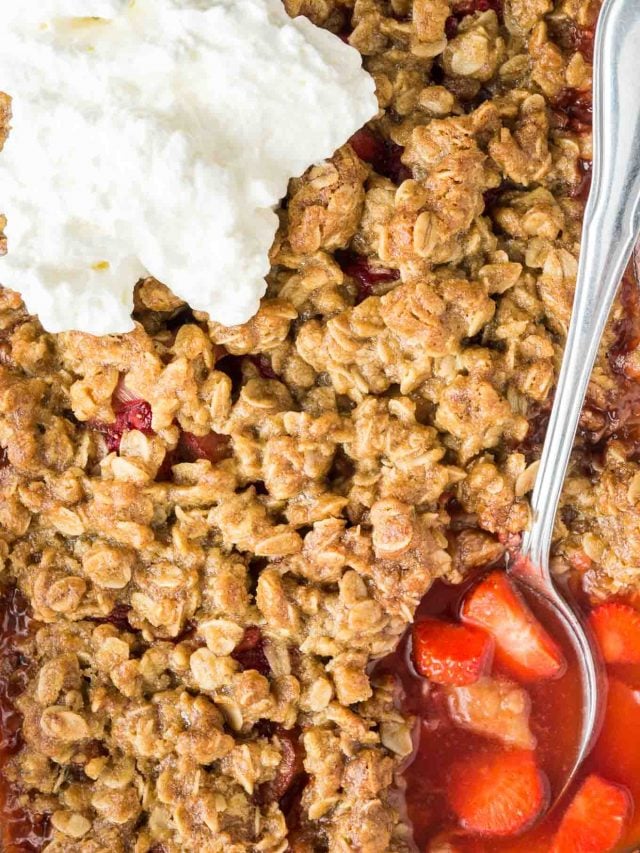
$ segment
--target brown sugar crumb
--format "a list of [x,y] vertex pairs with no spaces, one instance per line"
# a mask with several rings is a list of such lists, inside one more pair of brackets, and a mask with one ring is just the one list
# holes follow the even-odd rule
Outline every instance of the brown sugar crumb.
[[[267,293],[255,318],[229,329],[184,305],[165,285],[148,278],[136,287],[133,333],[108,337],[46,334],[12,291],[0,289],[0,563],[5,589],[0,664],[3,733],[0,772],[11,852],[86,853],[409,853],[412,841],[396,785],[396,772],[412,751],[413,720],[399,713],[393,676],[371,676],[371,662],[394,649],[434,580],[461,581],[467,573],[500,561],[529,523],[531,491],[571,306],[591,156],[591,47],[596,8],[590,0],[284,0],[289,14],[304,14],[357,47],[376,83],[381,113],[330,158],[292,181],[272,251]],[[640,560],[639,398],[633,387],[640,367],[628,285],[616,307],[597,363],[556,530],[554,570],[578,572],[595,598],[637,589]]]

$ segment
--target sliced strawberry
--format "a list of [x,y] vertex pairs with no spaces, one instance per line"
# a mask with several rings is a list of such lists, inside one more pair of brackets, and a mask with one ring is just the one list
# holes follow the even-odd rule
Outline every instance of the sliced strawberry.
[[551,849],[551,853],[611,853],[620,841],[630,813],[630,799],[628,793],[623,789],[606,781],[593,773],[586,778],[573,799],[563,817]]
[[494,571],[469,593],[463,604],[461,615],[464,622],[486,629],[494,638],[496,643],[495,660],[520,680],[525,681],[559,677],[565,670],[566,662],[560,648],[535,617],[518,591],[503,572]]
[[619,602],[608,602],[597,607],[592,613],[589,620],[603,655],[605,661],[610,664],[640,664],[640,612],[629,605]]
[[546,779],[537,766],[533,752],[528,750],[508,751],[494,751],[477,754],[457,762],[452,766],[449,776],[448,793],[449,801],[463,829],[476,834],[491,836],[510,836],[521,832],[533,824],[548,804],[548,788]]
[[426,619],[413,626],[413,642],[412,655],[417,671],[423,676],[438,684],[456,686],[471,685],[490,669],[493,653],[494,643],[490,635],[478,628],[445,622],[434,619]]
[[602,729],[594,750],[594,763],[605,776],[615,782],[631,788],[635,797],[640,800],[640,692],[616,678],[610,678],[606,700],[606,709]]

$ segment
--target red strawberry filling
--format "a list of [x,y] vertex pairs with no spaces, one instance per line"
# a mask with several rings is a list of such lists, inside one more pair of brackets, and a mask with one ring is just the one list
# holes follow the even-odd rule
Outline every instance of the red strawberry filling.
[[398,185],[412,176],[411,170],[402,163],[401,158],[404,149],[398,145],[377,135],[365,127],[358,131],[350,138],[349,143],[359,157],[371,165],[378,174],[388,178]]
[[392,656],[380,662],[374,672],[400,679],[399,707],[420,720],[413,759],[405,771],[407,808],[418,848],[428,853],[442,850],[469,853],[610,853],[630,849],[640,836],[640,815],[632,816],[631,801],[640,797],[640,613],[630,602],[607,602],[594,608],[589,618],[612,675],[602,735],[568,797],[558,809],[548,809],[562,791],[577,748],[583,710],[580,677],[575,653],[556,615],[533,594],[498,570],[454,587],[437,581],[420,605],[412,631]]
[[554,106],[556,118],[561,128],[568,129],[580,134],[589,132],[592,125],[593,110],[592,95],[590,91],[581,91],[576,89],[566,88],[555,101]]
[[281,751],[281,760],[273,779],[261,786],[258,796],[259,801],[264,803],[279,802],[289,793],[298,778],[304,774],[303,753],[299,730],[288,731],[278,725],[275,734],[275,740]]
[[268,675],[271,671],[271,667],[265,653],[264,640],[260,628],[256,626],[251,626],[246,629],[243,638],[232,653],[232,657],[239,663],[244,670],[255,670],[264,675]]
[[103,435],[109,452],[118,452],[124,431],[138,430],[148,435],[154,434],[151,426],[152,420],[152,411],[149,403],[141,399],[135,399],[122,402],[114,402],[115,416],[115,421],[109,424],[101,423],[94,423],[93,427]]
[[457,34],[459,22],[467,16],[478,12],[482,13],[491,10],[495,11],[501,21],[503,14],[503,4],[502,0],[461,0],[461,2],[454,3],[451,14],[445,23],[445,34],[449,40],[453,39]]
[[180,436],[176,452],[176,459],[173,464],[177,462],[195,462],[199,460],[209,460],[213,465],[231,456],[231,442],[228,436],[212,432],[204,436],[197,436],[191,432],[182,431]]
[[358,302],[362,301],[373,294],[377,284],[392,282],[399,280],[399,271],[379,266],[373,266],[371,259],[358,255],[346,254],[341,262],[342,269],[345,274],[355,280],[358,290]]

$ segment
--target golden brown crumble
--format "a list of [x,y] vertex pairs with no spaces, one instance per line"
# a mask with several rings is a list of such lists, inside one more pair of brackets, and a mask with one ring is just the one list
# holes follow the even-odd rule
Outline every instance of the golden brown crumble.
[[[338,33],[360,51],[377,84],[380,116],[330,160],[292,181],[274,248],[268,291],[257,316],[241,327],[225,328],[189,308],[151,278],[137,285],[134,333],[100,339],[79,333],[47,335],[13,292],[0,290],[0,557],[5,585],[19,587],[37,625],[20,646],[29,676],[16,704],[23,717],[23,745],[3,768],[14,807],[49,817],[47,852],[108,853],[285,853],[405,853],[413,848],[398,796],[397,770],[412,750],[412,724],[396,710],[393,678],[370,678],[370,663],[393,649],[435,577],[459,581],[469,570],[498,561],[527,525],[542,423],[552,394],[575,281],[585,174],[591,154],[587,112],[592,73],[586,37],[597,13],[593,0],[284,0],[286,8]],[[608,417],[624,376],[633,378],[637,339],[615,363],[606,354],[621,335],[619,302],[598,362],[557,529],[555,571],[581,570],[590,593],[604,596],[638,586],[640,468],[623,421]],[[511,692],[515,743],[531,739],[517,695]],[[0,116],[6,125],[10,105],[1,101]],[[464,695],[450,698],[463,715]]]

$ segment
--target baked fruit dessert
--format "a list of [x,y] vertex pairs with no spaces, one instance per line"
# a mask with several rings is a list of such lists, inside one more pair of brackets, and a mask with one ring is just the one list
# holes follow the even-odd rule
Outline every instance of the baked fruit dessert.
[[570,311],[590,162],[591,64],[597,2],[573,0],[284,0],[287,9],[335,32],[360,51],[377,87],[381,114],[324,163],[293,181],[282,207],[266,297],[252,321],[230,329],[191,309],[152,278],[136,286],[134,333],[98,338],[79,333],[46,334],[12,291],[0,290],[0,556],[2,560],[0,799],[2,850],[92,853],[316,853],[476,853],[505,850],[595,853],[634,848],[640,837],[631,797],[640,805],[640,468],[638,450],[640,347],[636,281],[631,269],[625,277],[593,377],[556,528],[553,570],[589,613],[611,677],[605,724],[593,756],[562,810],[545,815],[570,761],[580,713],[575,662],[552,616],[500,572],[530,519],[528,504]]

